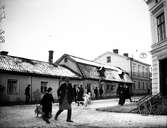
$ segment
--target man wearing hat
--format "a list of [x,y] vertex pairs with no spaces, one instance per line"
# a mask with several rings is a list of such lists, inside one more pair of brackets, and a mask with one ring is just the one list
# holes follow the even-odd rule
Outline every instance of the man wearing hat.
[[41,101],[42,109],[42,110],[44,113],[43,117],[44,121],[47,121],[45,122],[50,123],[49,120],[50,116],[51,118],[52,108],[52,104],[54,101],[54,99],[52,95],[52,89],[53,88],[49,87],[43,97]]

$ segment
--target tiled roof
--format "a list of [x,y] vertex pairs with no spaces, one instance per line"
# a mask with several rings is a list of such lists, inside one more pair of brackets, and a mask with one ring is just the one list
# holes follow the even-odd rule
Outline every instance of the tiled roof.
[[[118,71],[106,68],[105,69],[105,77],[103,77],[103,80],[114,81],[119,82],[132,83],[132,81],[129,76],[125,73],[124,74],[122,79],[119,74],[121,73]],[[102,78],[100,77],[99,74],[97,67],[88,65],[80,64],[79,63],[79,67],[85,78],[100,79]]]
[[30,73],[42,75],[60,76],[71,77],[78,77],[77,75],[68,69],[64,67],[57,65],[50,64],[47,62],[40,61],[29,59],[17,57],[5,55],[0,55],[0,70],[9,71],[19,72],[26,73]]
[[110,81],[122,82],[129,83],[133,83],[131,79],[127,73],[124,73],[123,78],[120,77],[120,74],[124,71],[117,67],[105,65],[84,59],[73,56],[66,54],[67,55],[75,61],[78,62],[78,65],[82,73],[85,78],[100,79],[101,79],[99,75],[98,68],[99,67],[104,67],[105,69],[105,73],[104,71],[105,77],[102,79]]

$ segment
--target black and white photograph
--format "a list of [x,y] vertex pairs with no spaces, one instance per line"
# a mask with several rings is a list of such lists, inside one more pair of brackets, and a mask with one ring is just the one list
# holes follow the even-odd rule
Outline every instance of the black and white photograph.
[[167,128],[167,0],[0,0],[0,127],[3,128]]

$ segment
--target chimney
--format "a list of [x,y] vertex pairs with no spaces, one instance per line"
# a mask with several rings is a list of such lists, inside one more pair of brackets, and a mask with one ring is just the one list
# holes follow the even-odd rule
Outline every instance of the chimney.
[[113,53],[114,53],[118,54],[118,49],[113,49]]
[[127,57],[128,57],[128,53],[124,53],[123,55]]
[[6,51],[0,51],[0,55],[8,55],[8,52]]
[[49,57],[48,61],[51,65],[53,62],[53,52],[55,52],[51,50],[47,51],[49,52]]

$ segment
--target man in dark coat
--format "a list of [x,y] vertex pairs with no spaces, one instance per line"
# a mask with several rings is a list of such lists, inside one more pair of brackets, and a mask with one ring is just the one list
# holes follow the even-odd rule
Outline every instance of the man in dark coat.
[[77,94],[76,85],[74,85],[73,88],[73,94],[74,102],[77,103]]
[[42,110],[44,113],[43,117],[44,121],[47,121],[45,122],[50,123],[49,120],[50,116],[51,118],[52,108],[52,104],[54,101],[54,99],[51,93],[52,89],[53,88],[48,88],[48,89],[44,95],[41,101],[42,109]]
[[95,98],[96,99],[98,99],[98,90],[97,86],[94,90]]
[[119,103],[118,104],[122,106],[123,104],[124,106],[125,100],[125,90],[123,85],[121,84],[120,84],[117,89],[117,94],[119,97]]
[[78,102],[78,107],[80,103],[81,105],[83,100],[84,101],[83,97],[84,95],[84,90],[81,84],[80,87],[78,89],[78,95],[77,93],[78,97],[78,100],[77,98]]
[[99,90],[100,98],[102,98],[103,92],[103,88],[101,86]]
[[131,93],[128,85],[125,85],[125,98],[130,100],[130,102],[132,102],[131,95]]
[[25,97],[26,95],[25,103],[28,104],[30,100],[30,87],[31,85],[30,84],[26,87],[25,92]]
[[59,110],[57,112],[55,116],[55,119],[56,121],[58,117],[61,113],[62,112],[65,110],[69,111],[67,113],[67,120],[65,121],[69,122],[73,122],[71,119],[71,115],[72,111],[71,104],[73,100],[73,92],[71,83],[68,83],[70,82],[66,80],[66,82],[61,85],[58,90],[57,93],[59,101]]

